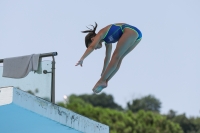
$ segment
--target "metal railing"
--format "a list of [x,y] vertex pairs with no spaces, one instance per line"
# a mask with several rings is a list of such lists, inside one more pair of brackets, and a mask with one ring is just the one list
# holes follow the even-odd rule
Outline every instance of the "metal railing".
[[[52,57],[52,69],[51,67],[52,71],[43,70],[43,72],[44,74],[51,73],[51,102],[54,103],[55,103],[55,60],[54,56],[57,56],[59,54],[56,52],[49,52],[51,53],[46,53],[40,54],[39,58],[50,57]],[[0,59],[0,63],[3,63],[4,60],[2,59]]]

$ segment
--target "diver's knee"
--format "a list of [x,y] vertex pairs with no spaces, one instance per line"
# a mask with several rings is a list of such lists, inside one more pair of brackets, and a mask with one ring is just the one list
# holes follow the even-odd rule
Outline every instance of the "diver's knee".
[[118,62],[120,61],[121,57],[122,56],[118,53],[113,53],[113,58],[112,56],[113,60],[114,60]]

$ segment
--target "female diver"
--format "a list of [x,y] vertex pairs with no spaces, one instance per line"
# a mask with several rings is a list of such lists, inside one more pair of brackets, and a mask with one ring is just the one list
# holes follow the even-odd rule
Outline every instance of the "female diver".
[[[85,38],[85,44],[87,48],[87,49],[81,58],[76,65],[77,67],[78,65],[82,66],[83,62],[84,59],[95,49],[100,49],[102,46],[102,42],[105,42],[106,51],[106,55],[104,61],[103,69],[102,72],[101,77],[92,90],[93,90],[94,93],[98,93],[102,91],[102,89],[106,88],[108,84],[108,82],[114,75],[119,69],[122,61],[125,56],[134,49],[141,40],[142,39],[142,35],[141,31],[137,28],[128,24],[124,23],[118,23],[109,25],[103,28],[96,34],[95,32],[97,27],[97,23],[95,21],[95,26],[91,25],[93,26],[93,31],[92,29],[84,31],[81,32],[86,33],[88,33]],[[114,43],[117,42],[117,45],[115,50],[112,56],[111,60],[110,60],[112,48],[112,43]]]

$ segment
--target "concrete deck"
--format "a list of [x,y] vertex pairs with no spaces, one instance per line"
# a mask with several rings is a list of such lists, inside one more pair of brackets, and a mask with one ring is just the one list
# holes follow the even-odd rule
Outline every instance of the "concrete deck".
[[109,133],[109,126],[99,123],[88,118],[80,115],[69,110],[35,96],[23,91],[13,87],[7,87],[3,88],[0,88],[0,133]]

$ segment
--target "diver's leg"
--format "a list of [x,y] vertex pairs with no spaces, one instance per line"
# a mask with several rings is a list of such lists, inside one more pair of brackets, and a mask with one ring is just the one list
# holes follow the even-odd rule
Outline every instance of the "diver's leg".
[[103,87],[104,89],[107,85],[106,86],[106,81],[109,77],[114,71],[116,69],[119,62],[122,57],[126,52],[133,44],[133,42],[135,42],[138,36],[137,33],[129,29],[125,29],[123,34],[119,40],[117,44],[116,48],[113,54],[110,62],[104,73],[103,73],[101,78],[100,79],[96,84],[93,89],[93,90],[95,93],[99,93],[102,89]]
[[122,61],[124,57],[134,49],[141,40],[137,40],[137,42],[136,40],[130,48],[129,46],[129,48],[124,54],[119,61],[116,68],[110,75],[106,80],[107,83],[116,73],[119,69]]

